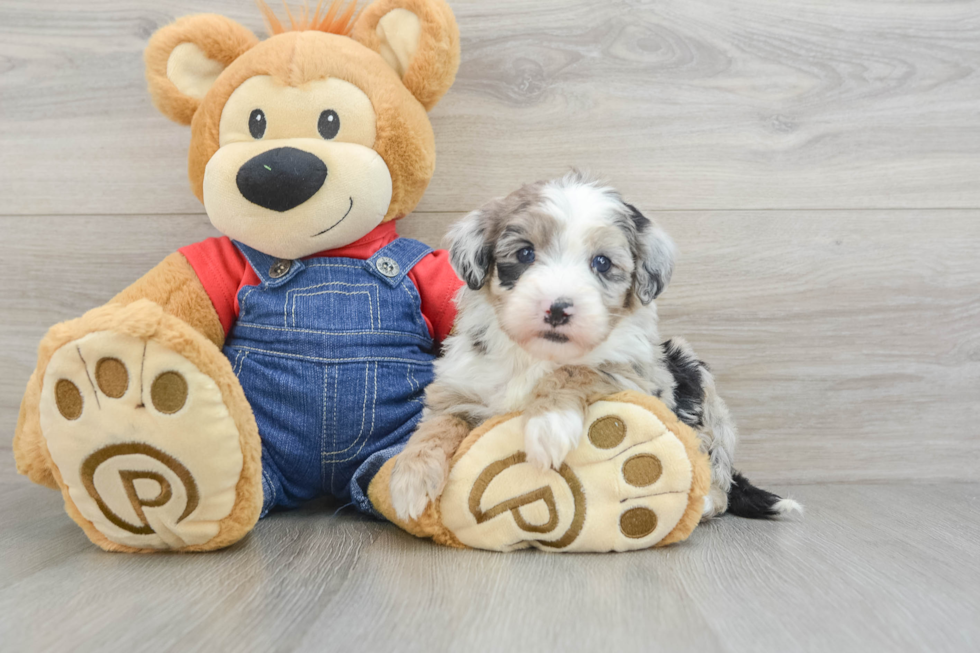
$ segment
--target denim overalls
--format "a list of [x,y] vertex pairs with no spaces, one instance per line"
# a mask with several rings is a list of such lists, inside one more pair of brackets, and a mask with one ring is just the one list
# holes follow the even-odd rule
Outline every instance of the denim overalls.
[[360,511],[377,515],[367,497],[367,486],[385,461],[400,452],[421,417],[425,387],[433,380],[433,342],[421,313],[419,293],[406,274],[432,249],[412,239],[398,238],[367,260],[328,257],[288,261],[269,256],[236,242],[262,283],[239,291],[239,315],[224,348],[254,412],[262,442],[263,516],[274,507],[294,507],[317,496],[330,495],[352,503]]

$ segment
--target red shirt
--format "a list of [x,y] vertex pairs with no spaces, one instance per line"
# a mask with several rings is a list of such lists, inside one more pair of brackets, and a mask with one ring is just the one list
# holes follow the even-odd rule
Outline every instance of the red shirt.
[[[186,258],[199,278],[210,298],[227,336],[239,315],[238,295],[242,287],[260,284],[260,280],[248,262],[228,237],[207,239],[179,250]],[[449,333],[455,320],[456,308],[453,299],[462,284],[449,264],[449,253],[445,250],[436,250],[426,256],[414,266],[407,276],[415,284],[421,299],[421,311],[431,336],[438,342],[442,342]],[[388,222],[379,226],[357,241],[339,248],[318,253],[305,258],[341,257],[365,260],[398,238],[395,222]]]

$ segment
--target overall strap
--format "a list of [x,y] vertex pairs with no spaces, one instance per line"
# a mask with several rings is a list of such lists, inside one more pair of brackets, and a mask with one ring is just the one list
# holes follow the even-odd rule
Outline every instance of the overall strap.
[[286,283],[294,277],[305,268],[303,262],[299,260],[282,259],[262,253],[240,242],[232,240],[234,244],[244,256],[262,282],[262,288],[274,288]]
[[416,240],[400,237],[381,249],[365,262],[367,270],[393,288],[402,282],[407,274],[416,264],[433,251],[430,247]]

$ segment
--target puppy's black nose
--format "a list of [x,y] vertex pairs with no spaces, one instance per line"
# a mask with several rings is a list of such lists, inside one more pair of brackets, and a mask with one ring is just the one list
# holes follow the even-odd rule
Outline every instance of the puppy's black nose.
[[323,185],[328,173],[327,166],[319,157],[304,151],[290,147],[283,147],[267,151],[247,161],[238,172],[236,181],[239,190],[245,199],[264,208],[280,212],[284,212],[299,206],[314,196]]
[[546,312],[545,322],[553,327],[561,326],[567,324],[570,320],[571,316],[569,310],[573,305],[571,301],[560,299],[551,305],[551,307]]

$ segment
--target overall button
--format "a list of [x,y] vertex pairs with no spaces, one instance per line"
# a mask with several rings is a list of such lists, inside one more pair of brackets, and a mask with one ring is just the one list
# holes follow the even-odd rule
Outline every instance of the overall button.
[[379,257],[376,262],[376,267],[379,272],[385,276],[391,278],[396,276],[399,274],[400,268],[396,261],[388,257]]
[[280,259],[273,263],[269,270],[269,276],[274,279],[279,279],[288,273],[292,266],[292,260]]

